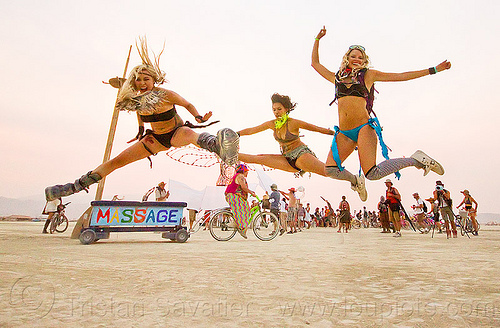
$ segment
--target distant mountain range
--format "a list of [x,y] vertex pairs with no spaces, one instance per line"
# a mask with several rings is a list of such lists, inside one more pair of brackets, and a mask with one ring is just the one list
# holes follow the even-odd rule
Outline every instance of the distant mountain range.
[[[41,214],[45,204],[45,202],[43,198],[33,196],[28,198],[19,199],[15,199],[3,197],[0,197],[0,216],[20,215],[33,217],[34,218],[41,218],[46,217]],[[89,194],[82,194],[77,197],[73,197],[69,206],[67,207],[66,212],[67,217],[71,220],[75,220],[79,218],[82,213],[90,206],[90,203],[93,199],[93,195]],[[482,224],[493,221],[500,222],[500,213],[478,213],[478,221]],[[127,195],[124,199],[131,200],[140,200],[143,195]],[[62,201],[66,203],[66,199]]]

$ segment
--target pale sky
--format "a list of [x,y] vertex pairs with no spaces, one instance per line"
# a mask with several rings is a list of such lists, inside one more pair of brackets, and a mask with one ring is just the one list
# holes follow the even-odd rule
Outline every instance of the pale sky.
[[[297,1],[254,0],[250,1],[120,1],[0,1],[0,51],[2,100],[0,104],[0,196],[14,198],[37,196],[43,199],[43,189],[49,185],[70,182],[99,165],[102,159],[117,90],[100,82],[122,74],[129,46],[140,36],[146,35],[151,49],[159,51],[165,41],[161,65],[170,82],[162,87],[175,91],[195,105],[201,114],[213,110],[213,118],[222,122],[205,130],[214,133],[223,126],[239,130],[272,119],[270,96],[275,92],[288,95],[299,104],[291,116],[320,126],[332,128],[338,123],[337,106],[327,106],[333,98],[334,86],[314,71],[309,62],[315,36],[324,24],[328,33],[320,42],[320,61],[333,72],[337,70],[342,56],[351,44],[364,44],[374,69],[392,72],[426,69],[448,59],[452,64],[451,70],[408,82],[376,83],[377,95],[374,108],[384,128],[384,139],[392,150],[391,157],[408,156],[420,148],[436,159],[446,168],[445,176],[439,176],[411,168],[402,171],[402,179],[394,182],[407,206],[413,203],[411,194],[416,191],[426,198],[432,194],[436,180],[442,180],[457,204],[462,198],[459,190],[468,189],[479,204],[479,212],[498,212],[498,173],[500,154],[498,127],[500,120],[498,97],[500,6],[499,1]],[[104,200],[116,194],[141,194],[162,180],[175,179],[198,189],[215,184],[218,174],[217,168],[203,169],[176,163],[162,153],[153,158],[153,169],[143,160],[116,171],[107,177]],[[318,177],[296,179],[291,173],[272,171],[267,173],[283,189],[301,186],[306,188],[306,200],[314,206],[325,205],[318,196],[323,194],[335,207],[345,194],[355,210],[363,206],[347,182]],[[268,131],[241,139],[241,153],[279,153],[279,146]],[[126,142],[138,133],[135,115],[121,112],[113,150],[113,156],[127,147]],[[331,136],[302,131],[304,141],[324,162],[331,142]],[[385,190],[383,181],[367,181],[369,198],[365,205],[372,210]],[[352,173],[360,170],[356,152],[344,163]],[[83,193],[72,196],[71,201],[90,201],[95,193],[94,185],[90,195]],[[134,48],[129,68],[141,63]],[[194,120],[182,107],[177,110],[184,120]],[[250,172],[249,181],[256,181],[256,172]],[[383,160],[379,150],[378,161]]]

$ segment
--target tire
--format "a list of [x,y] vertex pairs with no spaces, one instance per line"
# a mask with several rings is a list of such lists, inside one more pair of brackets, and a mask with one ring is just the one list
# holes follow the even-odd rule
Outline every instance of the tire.
[[351,225],[352,228],[356,229],[360,229],[361,227],[361,223],[360,221],[356,219],[357,220],[352,220]]
[[257,238],[263,241],[269,241],[275,238],[279,234],[280,226],[279,221],[275,214],[268,212],[261,212],[256,215],[252,223],[253,227],[253,231]]
[[59,213],[56,213],[52,218],[50,223],[49,230],[50,234],[53,234],[56,230],[57,224],[58,226],[59,217]]
[[211,216],[209,223],[209,231],[213,238],[219,241],[227,241],[234,237],[237,231],[237,225],[234,219],[233,215],[230,210],[225,209],[217,211]]
[[175,240],[179,243],[183,243],[187,241],[189,237],[189,234],[185,229],[181,229],[176,232]]
[[67,217],[63,214],[59,216],[58,224],[56,225],[55,229],[58,233],[62,233],[66,231],[68,227],[69,223]]
[[92,243],[96,241],[96,235],[94,230],[90,229],[86,229],[82,231],[79,237],[80,242],[85,245],[91,244]]
[[460,215],[455,215],[455,225],[460,228],[460,232],[462,236],[464,236],[466,231],[465,232],[465,227],[463,227],[462,223],[462,219]]

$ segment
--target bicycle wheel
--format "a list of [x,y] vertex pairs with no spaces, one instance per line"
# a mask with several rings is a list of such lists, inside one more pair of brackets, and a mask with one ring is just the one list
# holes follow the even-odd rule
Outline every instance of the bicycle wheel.
[[53,234],[56,230],[56,228],[59,223],[59,213],[55,213],[51,220],[50,224],[49,229],[50,234]]
[[361,228],[361,223],[360,221],[356,219],[357,220],[352,220],[351,226],[355,229],[357,229]]
[[257,238],[263,241],[269,241],[273,239],[278,235],[279,231],[279,221],[275,214],[268,212],[259,212],[255,217],[252,224],[253,226],[253,231]]
[[465,232],[465,227],[463,226],[462,217],[459,215],[455,215],[455,225],[460,228],[460,232],[462,236],[464,236],[466,231]]
[[233,216],[232,212],[228,209],[223,209],[214,213],[210,219],[209,224],[209,230],[213,238],[219,241],[227,241],[231,239],[236,234],[237,230],[237,224]]
[[66,231],[68,227],[69,222],[67,218],[64,214],[63,214],[59,216],[58,223],[55,227],[55,231],[62,233]]

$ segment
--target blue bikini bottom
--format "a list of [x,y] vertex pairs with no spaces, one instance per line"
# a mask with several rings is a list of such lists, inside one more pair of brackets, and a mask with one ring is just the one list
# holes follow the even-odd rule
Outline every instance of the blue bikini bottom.
[[[342,165],[338,151],[337,141],[336,141],[338,133],[341,133],[353,141],[357,143],[360,129],[367,125],[374,129],[378,137],[382,152],[383,157],[388,160],[389,159],[388,152],[388,148],[384,142],[382,136],[382,130],[378,118],[374,117],[369,119],[367,123],[361,125],[353,129],[347,130],[340,130],[338,126],[334,126],[335,132],[331,147],[333,159],[334,159],[340,171],[344,171],[344,167]],[[399,180],[400,175],[397,171],[396,174]]]

